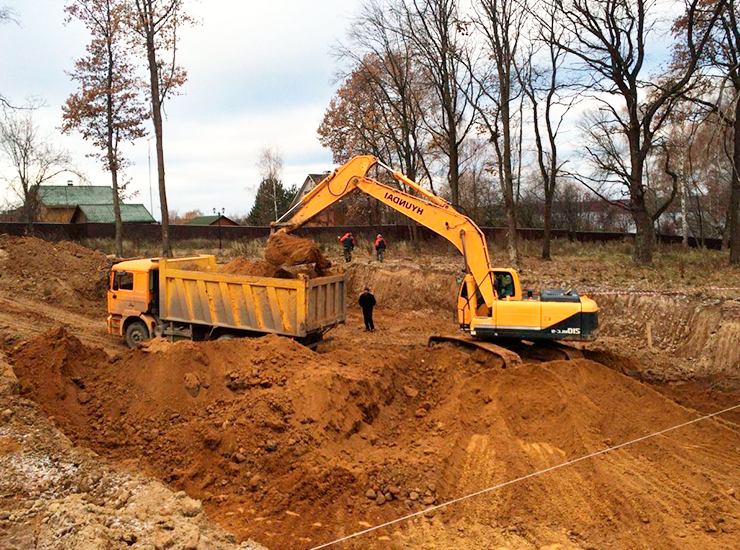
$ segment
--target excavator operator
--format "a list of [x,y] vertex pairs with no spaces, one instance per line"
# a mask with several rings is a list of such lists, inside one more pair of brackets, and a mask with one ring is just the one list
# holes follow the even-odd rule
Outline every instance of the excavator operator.
[[510,296],[514,296],[515,292],[512,277],[507,273],[500,273],[495,275],[495,280],[494,284],[497,295],[499,299],[502,299]]

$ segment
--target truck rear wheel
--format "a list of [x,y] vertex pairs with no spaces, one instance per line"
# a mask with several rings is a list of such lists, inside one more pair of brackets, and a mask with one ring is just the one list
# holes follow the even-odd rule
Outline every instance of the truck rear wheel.
[[125,339],[129,348],[135,348],[140,343],[144,342],[150,338],[149,332],[144,322],[140,321],[133,321],[127,328],[125,334]]

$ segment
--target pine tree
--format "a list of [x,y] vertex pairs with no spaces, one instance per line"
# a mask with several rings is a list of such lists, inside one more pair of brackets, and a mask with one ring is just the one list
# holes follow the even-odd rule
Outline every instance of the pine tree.
[[297,187],[293,186],[286,188],[280,180],[276,180],[272,178],[264,178],[261,182],[258,189],[254,204],[247,218],[247,224],[253,226],[268,226],[270,222],[275,221],[275,211],[277,206],[278,217],[283,215],[289,209],[290,205],[297,193]]

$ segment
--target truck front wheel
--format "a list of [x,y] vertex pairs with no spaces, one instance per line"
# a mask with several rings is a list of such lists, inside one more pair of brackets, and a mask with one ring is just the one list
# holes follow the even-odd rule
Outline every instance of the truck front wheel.
[[140,343],[144,342],[150,338],[149,332],[145,324],[141,321],[133,321],[127,328],[125,334],[125,339],[129,348],[135,348]]

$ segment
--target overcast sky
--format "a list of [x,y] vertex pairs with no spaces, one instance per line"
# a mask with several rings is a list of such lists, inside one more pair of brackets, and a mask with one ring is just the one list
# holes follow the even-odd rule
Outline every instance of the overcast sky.
[[[260,149],[266,145],[276,146],[283,152],[285,184],[301,184],[308,173],[333,169],[331,153],[320,145],[316,131],[337,85],[334,81],[336,62],[331,52],[343,37],[362,0],[186,0],[187,9],[201,24],[181,32],[179,59],[190,77],[178,96],[168,99],[165,106],[167,116],[164,129],[169,210],[183,212],[197,208],[206,213],[225,207],[227,215],[245,215],[251,207],[260,179],[256,165]],[[110,185],[110,176],[101,170],[97,161],[85,157],[92,147],[77,136],[60,136],[61,105],[76,88],[64,72],[72,69],[75,59],[83,55],[90,36],[80,23],[65,25],[63,8],[67,0],[0,0],[0,6],[10,6],[17,14],[20,23],[0,26],[0,94],[19,104],[29,97],[40,97],[48,105],[38,114],[43,126],[56,141],[73,152],[78,165],[94,185]],[[144,138],[124,151],[133,164],[126,172],[138,194],[127,201],[144,203],[150,209],[148,143]],[[568,114],[560,136],[560,155],[572,157],[570,169],[578,169],[581,138],[575,124],[583,111],[596,105],[584,100]],[[667,61],[671,42],[668,32],[651,35],[646,71],[653,72]],[[677,0],[657,0],[664,32],[677,14]],[[153,215],[159,219],[155,149],[152,138]],[[63,176],[58,183],[65,183],[69,176]],[[525,135],[532,133],[528,123]]]
[[[343,37],[349,20],[356,10],[360,0],[273,0],[267,1],[189,0],[189,12],[202,22],[199,26],[182,32],[179,58],[189,77],[180,95],[166,101],[167,120],[163,126],[169,207],[180,212],[197,208],[209,214],[213,208],[226,208],[227,215],[244,214],[250,209],[259,180],[255,165],[262,145],[278,146],[284,155],[284,181],[289,184],[301,184],[307,173],[333,169],[331,153],[320,145],[315,132],[335,90],[333,47]],[[109,175],[100,169],[96,161],[84,157],[91,147],[79,137],[60,137],[61,105],[75,87],[64,72],[72,69],[75,58],[82,56],[89,37],[80,23],[64,24],[63,0],[0,0],[17,13],[20,25],[0,26],[0,93],[18,103],[33,95],[44,99],[48,106],[39,114],[43,125],[62,145],[73,151],[77,162],[95,185],[109,185]],[[135,163],[127,172],[138,195],[128,202],[140,202],[150,207],[147,139],[142,139],[133,147],[127,147],[126,154]],[[152,177],[154,184],[154,215],[159,219],[159,203],[156,190],[156,160],[152,138]]]

